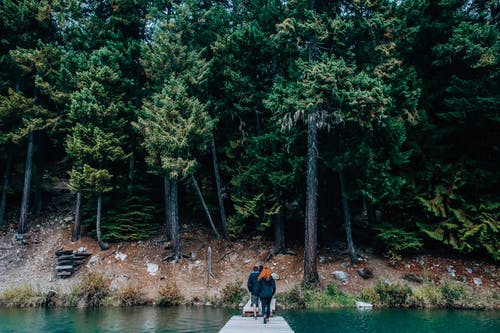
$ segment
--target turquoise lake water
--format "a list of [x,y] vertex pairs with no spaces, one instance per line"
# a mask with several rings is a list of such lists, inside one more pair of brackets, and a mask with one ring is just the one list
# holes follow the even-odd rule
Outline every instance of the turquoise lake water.
[[[63,333],[68,332],[82,333],[94,332],[218,332],[231,316],[239,313],[238,310],[224,309],[217,309],[206,307],[180,307],[170,308],[145,307],[125,308],[107,308],[88,310],[58,308],[54,309],[8,309],[0,308],[0,333],[37,332]],[[279,311],[279,315],[284,317],[296,333],[336,333],[420,333],[439,332],[462,333],[500,333],[500,312],[496,311],[425,310],[377,309],[371,310],[341,309],[325,311]]]

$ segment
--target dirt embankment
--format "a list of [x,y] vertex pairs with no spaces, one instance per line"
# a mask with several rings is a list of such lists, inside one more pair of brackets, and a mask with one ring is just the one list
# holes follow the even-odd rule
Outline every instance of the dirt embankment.
[[[278,292],[287,291],[301,282],[303,272],[303,248],[290,248],[296,255],[274,255],[264,263],[272,248],[272,243],[255,240],[243,240],[236,242],[217,241],[207,232],[183,224],[181,231],[183,252],[191,256],[178,263],[162,261],[168,252],[160,238],[145,241],[114,244],[106,251],[100,251],[96,241],[86,236],[76,242],[70,242],[72,222],[71,211],[66,209],[63,214],[42,219],[36,224],[20,239],[13,230],[0,233],[0,291],[17,286],[28,284],[46,291],[52,289],[65,293],[70,291],[72,285],[77,284],[86,270],[100,272],[111,279],[113,287],[120,288],[129,285],[138,285],[149,299],[154,299],[160,286],[174,281],[186,299],[202,301],[210,297],[219,295],[224,285],[238,281],[245,285],[247,277],[253,266],[263,264],[279,275],[277,282]],[[342,291],[354,294],[380,280],[396,282],[409,277],[421,277],[437,283],[443,279],[464,281],[480,293],[499,293],[498,266],[471,259],[455,259],[422,255],[404,259],[395,266],[390,266],[385,258],[371,254],[368,248],[360,252],[365,259],[358,265],[351,265],[346,255],[323,251],[319,253],[318,273],[323,286],[334,282],[332,271],[342,271],[348,273],[349,279],[347,283],[337,282]],[[78,251],[83,248],[92,255],[73,276],[67,279],[57,279],[55,270],[56,262],[55,251],[62,249]],[[207,251],[210,246],[212,253],[211,261],[213,275],[207,284],[206,272],[207,264]],[[363,279],[356,271],[361,268],[369,268],[373,273],[373,278]],[[405,280],[409,285],[417,283]]]

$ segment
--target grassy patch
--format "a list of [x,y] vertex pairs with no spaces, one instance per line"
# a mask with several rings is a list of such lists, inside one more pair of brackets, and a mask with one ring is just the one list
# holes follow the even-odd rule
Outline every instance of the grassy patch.
[[365,301],[369,302],[376,305],[380,305],[392,307],[398,307],[403,306],[408,304],[407,301],[410,296],[412,296],[413,292],[411,288],[405,284],[397,283],[391,283],[384,281],[377,281],[374,287],[366,289],[361,292],[361,298]]
[[304,291],[304,295],[306,303],[306,308],[330,308],[347,307],[351,307],[355,305],[355,300],[354,296],[346,294],[339,289],[336,285],[332,284],[328,284],[324,290],[308,290]]
[[156,304],[160,306],[172,306],[180,304],[180,303],[182,299],[179,288],[178,288],[176,284],[172,283],[162,286],[159,290],[159,294],[155,301]]
[[303,290],[296,286],[288,292],[278,294],[276,298],[277,298],[278,303],[287,308],[327,308],[350,307],[355,306],[355,300],[354,296],[346,294],[339,289],[335,284],[328,284],[325,289],[313,289]]
[[128,307],[136,305],[141,305],[145,304],[145,300],[143,292],[139,286],[129,284],[131,285],[126,285],[123,289],[119,290],[118,295],[117,293],[118,302],[120,306]]
[[246,290],[242,286],[242,281],[234,281],[234,282],[226,284],[223,288],[221,292],[221,300],[224,305],[233,306],[237,306],[243,299],[247,294]]
[[87,272],[82,278],[80,284],[75,286],[68,297],[69,305],[73,306],[82,301],[85,307],[99,307],[105,304],[106,298],[111,295],[110,284],[111,283],[109,279],[102,275],[94,272]]
[[43,306],[47,303],[46,298],[42,291],[30,285],[21,285],[23,286],[14,287],[6,290],[0,294],[0,302],[3,306],[12,307],[38,307]]
[[413,295],[409,298],[408,302],[411,307],[427,308],[438,307],[445,307],[445,301],[443,295],[438,287],[431,283],[426,283],[420,288],[418,288],[413,291]]
[[303,309],[306,308],[306,301],[302,290],[298,286],[294,286],[290,291],[286,292],[276,293],[276,301],[284,307],[287,308]]

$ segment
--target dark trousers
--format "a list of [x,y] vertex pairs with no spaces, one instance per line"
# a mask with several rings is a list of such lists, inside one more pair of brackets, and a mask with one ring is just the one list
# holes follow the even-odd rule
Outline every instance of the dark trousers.
[[271,313],[271,297],[267,298],[260,298],[262,306],[262,313],[265,317],[269,318]]

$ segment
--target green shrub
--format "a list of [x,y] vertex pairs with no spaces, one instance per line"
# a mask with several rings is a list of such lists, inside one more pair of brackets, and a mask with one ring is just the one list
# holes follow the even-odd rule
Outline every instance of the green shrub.
[[124,306],[129,307],[127,306],[141,305],[145,303],[144,296],[144,294],[140,288],[136,285],[128,285],[121,289],[118,294],[118,298],[120,306]]
[[448,280],[442,280],[439,287],[440,290],[445,303],[447,307],[463,307],[464,300],[469,296],[466,284],[461,282]]
[[87,272],[82,278],[80,284],[74,287],[69,298],[72,306],[76,300],[83,300],[85,307],[98,307],[104,304],[104,299],[110,295],[110,280],[104,276],[98,273],[94,272]]
[[240,281],[234,281],[236,282],[229,283],[224,286],[221,292],[221,294],[222,302],[227,305],[237,305],[242,301],[244,296],[247,294],[245,289],[242,286],[242,282]]
[[354,306],[355,304],[355,300],[354,296],[345,294],[345,293],[340,290],[339,290],[337,286],[333,284],[328,284],[326,290],[326,295],[332,300],[333,304],[336,304],[340,306]]
[[34,288],[30,285],[24,285],[5,290],[0,296],[0,303],[5,306],[10,307],[37,307],[42,306],[46,304],[46,300],[43,293],[39,290]]
[[376,305],[380,305],[381,303],[380,297],[374,287],[364,288],[360,293],[360,297],[362,301],[370,303]]
[[304,291],[304,296],[307,309],[308,308],[334,308],[350,306],[354,306],[355,300],[353,296],[346,295],[346,294],[339,290],[337,286],[333,284],[328,284],[325,290],[317,289],[310,289]]
[[387,250],[393,253],[398,254],[406,253],[411,252],[415,252],[421,250],[423,246],[423,240],[417,233],[410,231],[405,230],[396,226],[386,223],[374,228],[377,232],[377,237],[385,246]]
[[289,308],[334,308],[339,307],[354,306],[355,302],[355,298],[340,291],[337,286],[333,284],[327,285],[325,290],[315,289],[302,290],[296,287],[285,293],[281,293],[277,295],[277,301]]
[[391,307],[395,307],[400,306],[406,304],[408,297],[412,295],[412,291],[409,286],[398,283],[394,283],[394,284],[383,281],[378,281],[375,286],[375,290],[378,295],[380,299],[380,303],[387,305]]
[[445,301],[442,293],[440,289],[433,284],[428,283],[419,288],[413,290],[413,295],[409,298],[408,302],[410,306],[415,307],[427,308],[430,307],[445,307]]
[[160,306],[171,306],[180,304],[180,303],[182,299],[179,289],[175,283],[169,283],[169,284],[162,286],[159,290],[159,295],[156,299],[156,304]]
[[277,302],[278,302],[287,308],[295,308],[302,309],[306,308],[306,302],[303,294],[301,290],[298,286],[294,286],[290,291],[286,292],[278,293],[276,294],[276,298]]

